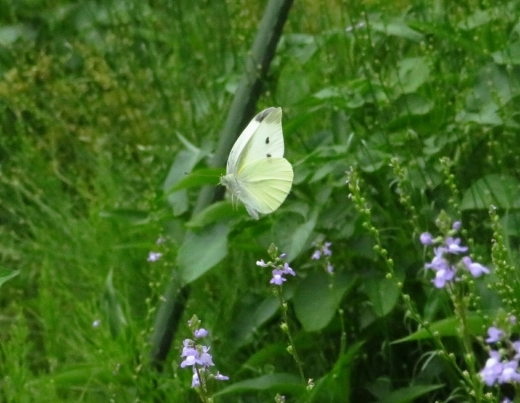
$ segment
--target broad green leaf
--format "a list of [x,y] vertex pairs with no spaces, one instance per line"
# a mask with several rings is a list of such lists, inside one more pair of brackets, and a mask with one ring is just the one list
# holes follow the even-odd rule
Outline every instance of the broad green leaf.
[[255,332],[268,320],[273,317],[278,310],[280,305],[279,299],[272,295],[271,295],[260,301],[255,300],[243,307],[242,311],[234,320],[233,330],[231,332],[231,337],[235,348],[245,345],[251,341]]
[[[186,225],[189,228],[201,228],[213,223],[223,221],[226,219],[233,218],[237,216],[237,209],[230,202],[226,201],[221,201],[213,203],[199,213],[189,221]],[[240,208],[240,212],[243,209],[245,213],[245,208]]]
[[368,296],[374,311],[380,317],[384,316],[391,312],[399,299],[400,291],[394,280],[383,277],[368,277],[364,279],[364,289]]
[[279,45],[282,48],[287,48],[283,50],[285,50],[290,59],[295,59],[302,65],[309,61],[318,49],[315,36],[307,34],[290,33],[283,36],[281,41]]
[[418,88],[424,84],[430,77],[430,67],[425,57],[414,57],[404,59],[398,62],[398,80],[394,83],[398,88],[399,93],[403,93],[404,94],[416,92]]
[[255,378],[237,382],[217,392],[212,396],[221,396],[236,393],[250,391],[273,391],[273,393],[286,393],[299,395],[305,391],[305,386],[297,375],[285,373],[274,373]]
[[317,331],[322,329],[328,325],[337,312],[340,302],[347,291],[352,288],[355,282],[353,278],[340,274],[336,274],[332,276],[321,270],[317,272],[309,274],[299,285],[296,291],[293,299],[295,312],[298,319],[306,331]]
[[475,182],[465,193],[461,205],[461,210],[480,209],[489,209],[492,205],[501,209],[515,209],[520,208],[520,182],[514,177],[506,175],[492,174],[484,177]]
[[391,392],[386,396],[378,401],[381,403],[407,403],[417,401],[418,398],[446,386],[443,384],[437,384],[435,385],[413,385],[400,389]]
[[207,185],[211,185],[216,186],[219,184],[220,176],[224,173],[224,169],[220,168],[203,168],[194,171],[190,173],[186,173],[175,185],[168,189],[164,189],[167,194],[169,195],[174,192],[194,187],[201,187]]
[[294,260],[304,249],[306,245],[310,242],[310,237],[316,225],[317,214],[311,213],[311,218],[306,222],[300,226],[296,227],[290,239],[290,242],[288,246],[285,250],[287,254],[287,259],[290,261]]
[[357,343],[349,347],[348,351],[341,355],[330,372],[315,383],[315,387],[311,390],[310,402],[339,402],[348,403],[352,388],[351,383],[351,374],[354,367],[354,361],[357,357],[360,349],[364,343]]
[[17,276],[20,272],[19,270],[8,270],[0,267],[0,287],[6,282],[11,279]]
[[221,261],[227,255],[227,236],[230,230],[229,224],[225,223],[217,223],[204,228],[197,232],[191,231],[187,232],[183,243],[179,249],[177,257],[177,263],[180,269],[184,285],[190,283],[198,278]]
[[[450,317],[430,324],[429,329],[423,328],[404,338],[394,341],[393,344],[411,341],[414,341],[432,338],[432,332],[437,334],[441,337],[459,337],[458,329],[461,325],[457,317]],[[478,335],[482,335],[483,329],[485,324],[481,316],[473,312],[468,312],[467,315],[466,321],[470,334],[477,336]]]
[[463,30],[471,30],[480,26],[485,25],[492,20],[491,10],[484,10],[478,9],[477,11],[471,14],[458,24],[457,27]]
[[374,31],[378,31],[390,36],[394,36],[403,38],[408,39],[415,42],[419,42],[423,40],[423,36],[420,32],[416,31],[408,26],[404,21],[400,20],[395,20],[390,22],[372,21],[370,23],[370,29]]
[[511,65],[520,65],[520,42],[515,42],[510,44],[503,50],[498,51],[493,53],[492,56],[496,64]]
[[358,152],[358,158],[357,158],[360,169],[366,172],[375,172],[383,166],[388,165],[392,156],[390,154],[380,151],[376,149],[370,149],[366,148],[360,148]]
[[433,109],[434,105],[434,101],[430,99],[425,98],[421,95],[414,93],[409,94],[405,94],[399,97],[395,102],[395,106],[399,111],[399,115],[402,116],[407,117],[411,115],[424,115],[428,113]]
[[[182,150],[178,152],[166,178],[163,184],[163,190],[167,196],[167,200],[172,207],[175,216],[179,215],[187,211],[188,207],[187,191],[183,188],[176,192],[172,192],[172,190],[180,181],[184,179],[189,183],[196,180],[196,179],[186,179],[186,173],[190,173],[197,163],[205,156],[205,152],[189,144],[188,148]],[[218,183],[218,177],[214,178],[214,183]],[[198,179],[203,180],[202,176]]]

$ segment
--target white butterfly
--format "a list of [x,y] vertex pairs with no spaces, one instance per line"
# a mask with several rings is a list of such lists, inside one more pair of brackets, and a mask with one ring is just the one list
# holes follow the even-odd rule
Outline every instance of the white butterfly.
[[232,200],[237,199],[243,202],[248,212],[253,218],[258,219],[260,214],[269,214],[279,208],[286,198],[292,186],[293,176],[293,170],[291,164],[283,157],[284,151],[284,144],[281,121],[282,115],[281,108],[270,107],[257,114],[244,130],[235,143],[231,150],[227,163],[226,175],[221,177],[221,183],[231,192]]

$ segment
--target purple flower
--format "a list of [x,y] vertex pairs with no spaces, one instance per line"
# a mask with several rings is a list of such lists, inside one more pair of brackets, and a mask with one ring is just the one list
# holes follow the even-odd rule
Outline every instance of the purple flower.
[[515,361],[516,360],[520,359],[520,341],[516,341],[512,343],[512,345],[516,353],[514,357]]
[[217,380],[223,380],[221,381],[229,380],[229,377],[221,374],[218,371],[214,378]]
[[150,251],[147,260],[149,262],[153,262],[157,261],[162,257],[162,253],[158,252],[156,252]]
[[434,270],[435,271],[442,270],[446,270],[450,269],[450,266],[448,262],[443,256],[443,255],[446,250],[447,249],[443,247],[439,247],[434,249],[434,251],[435,255],[430,264],[426,264],[425,268],[430,268]]
[[474,277],[479,277],[483,274],[489,274],[490,270],[485,267],[479,263],[475,262],[472,262],[471,258],[468,256],[464,256],[466,257],[463,257],[462,261]]
[[201,328],[194,331],[194,334],[195,338],[200,338],[205,337],[210,333],[205,329]]
[[495,343],[499,341],[503,338],[504,334],[504,331],[496,327],[492,326],[487,331],[489,337],[485,340],[487,344]]
[[444,288],[447,282],[448,282],[454,279],[455,273],[452,269],[441,269],[436,272],[436,276],[432,282],[436,288]]
[[282,283],[286,281],[287,280],[283,277],[281,276],[285,273],[284,272],[283,270],[276,269],[272,271],[273,277],[270,282],[271,284],[282,285]]
[[459,231],[462,226],[462,225],[461,221],[457,221],[453,223],[452,228],[453,230],[458,231]]
[[212,357],[208,352],[210,348],[211,347],[203,346],[203,351],[201,355],[200,356],[200,364],[206,367],[213,366],[214,364],[212,360]]
[[504,383],[513,382],[520,382],[520,373],[517,372],[518,362],[513,360],[514,361],[507,361],[502,364],[502,372],[497,380],[500,384]]
[[195,367],[194,369],[194,373],[192,379],[192,388],[194,388],[200,386],[200,380],[198,374],[195,370]]
[[289,274],[293,276],[297,275],[296,274],[292,268],[290,268],[288,263],[284,263],[283,270],[282,269],[283,274]]
[[196,364],[202,365],[202,363],[200,359],[199,358],[199,353],[196,348],[188,347],[184,347],[182,352],[181,357],[186,357],[180,364],[181,368],[185,368],[187,366],[192,366]]
[[315,260],[319,260],[321,256],[321,254],[320,250],[315,250],[312,256],[311,255],[311,259]]
[[331,242],[325,242],[322,248],[322,252],[324,256],[331,256],[332,254],[331,250],[329,249],[332,244]]
[[432,245],[434,244],[433,240],[433,236],[428,232],[425,232],[420,235],[420,242],[424,245]]
[[500,361],[500,354],[496,351],[490,351],[490,357],[486,362],[485,366],[480,372],[481,377],[488,386],[492,386],[498,379],[502,372],[502,364]]
[[261,260],[256,262],[256,265],[262,267],[268,267],[268,266],[263,260],[262,258]]
[[447,245],[447,250],[446,252],[454,254],[463,253],[467,251],[469,247],[461,246],[460,247],[460,242],[461,242],[460,238],[447,237],[445,241],[446,247]]
[[329,263],[327,263],[327,271],[330,275],[331,274],[335,271],[334,270],[333,266]]
[[283,253],[278,257],[281,259],[285,259],[287,257],[287,253]]

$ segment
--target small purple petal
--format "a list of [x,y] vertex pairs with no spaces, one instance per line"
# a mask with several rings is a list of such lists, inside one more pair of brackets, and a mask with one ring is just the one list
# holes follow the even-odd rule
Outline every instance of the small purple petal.
[[331,242],[325,242],[322,248],[322,252],[324,256],[331,256],[332,254],[331,250],[329,249],[332,244]]
[[496,351],[490,351],[490,357],[486,362],[485,366],[480,372],[481,377],[488,386],[492,386],[498,379],[502,372],[502,364],[500,361],[500,354]]
[[194,388],[200,386],[200,381],[198,375],[196,371],[195,370],[192,379],[192,388]]
[[495,343],[499,341],[503,338],[504,334],[504,331],[496,327],[492,326],[487,331],[489,337],[485,340],[487,344]]
[[479,263],[475,262],[472,262],[471,258],[467,256],[465,256],[462,260],[462,261],[466,266],[467,268],[474,277],[479,277],[483,274],[489,274],[490,270],[485,267]]
[[320,250],[315,250],[315,251],[311,257],[311,259],[315,260],[319,260],[321,256],[321,254]]
[[147,260],[149,262],[155,262],[159,260],[162,256],[162,253],[150,251]]
[[262,258],[261,260],[256,262],[256,265],[262,267],[268,267],[268,266],[263,260]]
[[464,246],[460,246],[460,242],[461,242],[460,238],[457,238],[447,237],[445,241],[445,243],[447,247],[447,252],[450,253],[454,254],[463,253],[467,252],[468,248]]
[[282,269],[283,274],[289,274],[293,276],[297,275],[296,274],[292,268],[290,268],[288,263],[284,263],[283,270]]
[[432,245],[434,244],[433,240],[433,236],[428,232],[425,232],[420,235],[420,242],[424,245]]
[[457,221],[453,223],[452,228],[453,230],[458,231],[459,231],[462,226],[462,225],[461,221]]
[[206,329],[201,328],[194,331],[194,335],[197,339],[198,338],[206,337],[209,333]]
[[280,285],[287,280],[283,277],[281,276],[285,273],[281,270],[276,269],[272,271],[273,276],[270,282],[272,284]]
[[218,371],[216,375],[215,374],[215,379],[217,380],[226,381],[224,380],[229,380],[229,377],[221,374]]

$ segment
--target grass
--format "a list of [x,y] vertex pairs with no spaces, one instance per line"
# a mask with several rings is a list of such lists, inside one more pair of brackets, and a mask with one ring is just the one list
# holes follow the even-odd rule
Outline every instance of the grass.
[[[200,188],[194,186],[172,195],[165,186],[172,164],[195,160],[190,169],[202,169],[216,145],[264,6],[263,2],[113,2],[104,3],[37,2],[0,2],[0,69],[0,276],[20,272],[0,286],[0,402],[160,402],[200,401],[191,386],[191,371],[179,368],[182,341],[191,335],[186,323],[195,313],[210,332],[211,351],[218,369],[232,379],[215,385],[215,401],[264,402],[284,393],[289,401],[454,401],[498,402],[510,392],[484,387],[475,375],[487,360],[483,341],[488,326],[503,323],[504,314],[517,314],[518,169],[518,2],[477,3],[470,1],[436,5],[420,1],[392,3],[295,2],[257,107],[282,106],[286,153],[296,172],[292,193],[279,211],[258,221],[248,220],[244,210],[232,211],[227,203],[205,217],[203,228],[187,227]],[[473,259],[491,267],[492,275],[470,281],[454,293],[431,286],[431,273],[422,269],[432,255],[419,244],[418,237],[423,230],[446,236],[448,223],[463,220],[462,242],[470,246]],[[154,370],[148,358],[154,319],[173,270],[189,280],[191,292],[163,372]],[[286,254],[298,277],[287,279],[280,297],[289,302],[286,320],[268,284],[271,275],[254,264],[267,258],[271,242]],[[285,352],[288,336],[279,328],[282,320],[288,323],[306,378],[314,378],[314,395],[306,394],[291,356]],[[325,275],[322,262],[311,261],[315,241],[331,241],[335,277]],[[473,327],[463,325],[466,312],[478,314]],[[164,254],[158,262],[146,262],[150,250]],[[461,332],[454,336],[441,320],[447,320]],[[414,332],[422,327],[430,332],[423,338]],[[408,336],[409,342],[393,343]]]

